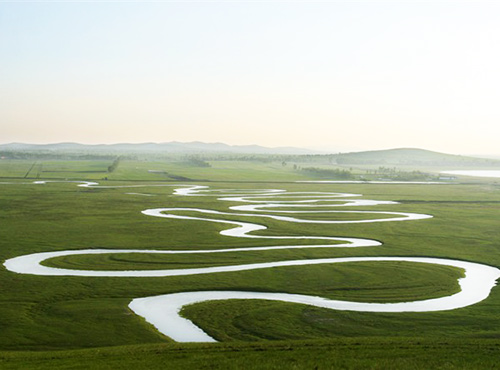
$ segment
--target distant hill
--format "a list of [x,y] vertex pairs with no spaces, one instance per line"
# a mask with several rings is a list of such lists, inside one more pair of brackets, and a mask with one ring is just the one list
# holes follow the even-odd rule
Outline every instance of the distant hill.
[[350,153],[343,153],[335,155],[335,159],[338,164],[358,164],[395,165],[410,165],[433,166],[469,166],[474,165],[481,166],[500,165],[500,161],[495,159],[479,158],[457,155],[447,154],[426,150],[414,148],[400,148],[387,150],[356,152]]
[[242,146],[219,143],[189,142],[145,143],[133,144],[129,143],[89,145],[69,142],[67,143],[43,144],[34,144],[14,143],[0,145],[0,156],[7,158],[28,158],[35,159],[39,158],[52,159],[109,159],[118,156],[123,156],[131,158],[158,158],[167,156],[202,155],[214,157],[232,157],[239,158],[257,155],[267,155],[282,156],[284,161],[304,161],[314,163],[321,163],[325,161],[342,165],[347,165],[408,166],[444,166],[448,167],[471,166],[500,166],[500,160],[489,158],[480,158],[448,154],[414,148],[404,148],[384,150],[331,154],[321,153],[306,149],[291,147],[270,148],[257,145],[248,145]]
[[185,143],[177,142],[167,142],[165,143],[145,143],[133,144],[129,143],[88,145],[75,143],[35,144],[13,143],[0,145],[0,152],[10,152],[14,151],[35,152],[81,153],[112,154],[123,154],[156,153],[160,154],[179,153],[193,154],[202,153],[220,153],[263,154],[278,154],[289,155],[312,154],[319,153],[314,151],[306,149],[290,147],[282,147],[272,148],[255,145],[230,145],[222,143],[214,143],[192,142]]

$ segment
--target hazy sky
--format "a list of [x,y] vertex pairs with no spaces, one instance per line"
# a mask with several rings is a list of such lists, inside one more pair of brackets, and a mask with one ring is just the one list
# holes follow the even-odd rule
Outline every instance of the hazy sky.
[[327,147],[337,151],[402,147],[416,147],[458,154],[500,154],[500,4],[493,2],[434,2],[387,1],[331,2],[179,2],[0,2],[0,142],[48,143],[66,141],[89,143],[199,141],[273,146]]

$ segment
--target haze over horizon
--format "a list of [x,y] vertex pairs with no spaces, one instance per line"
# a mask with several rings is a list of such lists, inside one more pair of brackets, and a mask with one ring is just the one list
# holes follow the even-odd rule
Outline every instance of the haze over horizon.
[[[184,142],[174,140],[166,142],[156,142],[152,141],[144,142],[119,142],[97,143],[85,143],[73,141],[55,142],[38,143],[16,142],[0,143],[0,147],[4,145],[13,145],[17,144],[24,145],[53,145],[66,144],[89,145],[127,145],[156,144],[160,145],[173,143],[184,144],[195,144],[197,143],[211,145],[224,145],[240,147],[249,147],[258,146],[263,148],[274,149],[286,148],[297,149],[306,151],[315,152],[319,154],[328,153],[348,152],[363,151],[363,149],[357,150],[355,149],[351,150],[346,147],[342,151],[335,147],[329,148],[312,148],[293,146],[267,146],[256,144],[243,144],[241,145],[221,142],[217,142],[189,141]],[[385,148],[389,150],[394,148]]]
[[336,151],[375,150],[408,147],[455,154],[499,155],[500,115],[497,105],[500,100],[500,21],[500,4],[488,2],[311,2],[125,2],[64,2],[0,2],[0,48],[2,55],[0,74],[0,142],[46,143],[73,142],[94,144],[160,142],[220,142],[232,145],[252,145],[325,149]]

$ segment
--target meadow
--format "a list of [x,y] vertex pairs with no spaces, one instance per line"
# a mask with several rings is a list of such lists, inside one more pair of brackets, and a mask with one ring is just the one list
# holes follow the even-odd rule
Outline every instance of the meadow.
[[[463,271],[453,267],[403,262],[360,262],[331,265],[290,266],[256,270],[184,276],[127,278],[28,275],[0,269],[0,368],[61,368],[271,368],[493,368],[500,353],[500,289],[496,286],[485,301],[460,309],[437,312],[374,313],[331,310],[297,304],[258,300],[209,301],[185,307],[181,313],[220,342],[211,344],[175,343],[127,308],[133,298],[188,291],[229,290],[305,294],[350,301],[386,303],[436,298],[456,293]],[[1,261],[29,253],[95,248],[122,249],[206,250],[285,245],[287,240],[242,238],[219,235],[228,225],[199,221],[150,217],[140,212],[152,208],[199,208],[224,212],[240,203],[209,197],[187,197],[173,194],[181,184],[208,186],[212,189],[281,189],[291,192],[330,192],[363,194],[362,199],[399,202],[365,207],[341,207],[337,210],[365,210],[430,214],[434,218],[401,222],[329,224],[302,224],[255,216],[251,221],[268,228],[257,233],[268,236],[318,235],[324,237],[365,238],[380,241],[381,246],[352,248],[315,248],[167,255],[141,254],[117,254],[68,256],[47,260],[44,265],[62,268],[103,270],[179,269],[307,259],[367,256],[434,257],[462,260],[500,267],[499,226],[500,186],[492,180],[471,180],[431,185],[393,184],[316,184],[295,182],[318,179],[309,173],[295,170],[292,163],[217,161],[205,167],[179,162],[123,161],[110,173],[111,161],[38,161],[0,161],[0,211],[2,222]],[[313,220],[370,218],[375,216],[320,213],[306,216]],[[101,187],[80,187],[70,181],[97,181]],[[248,217],[220,216],[222,220],[248,221]],[[293,239],[293,244],[308,245],[323,242]],[[58,181],[33,185],[39,179]],[[192,210],[178,214],[196,216]]]

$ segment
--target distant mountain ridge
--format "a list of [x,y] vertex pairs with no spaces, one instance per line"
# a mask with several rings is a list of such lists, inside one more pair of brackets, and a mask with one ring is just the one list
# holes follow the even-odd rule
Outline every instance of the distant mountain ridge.
[[330,163],[336,163],[340,165],[359,165],[402,166],[407,165],[430,166],[500,166],[500,159],[482,158],[448,154],[416,148],[400,148],[383,150],[340,153],[334,154],[293,147],[286,147],[270,148],[257,145],[230,145],[223,143],[206,143],[197,141],[186,143],[172,141],[164,143],[144,143],[134,144],[128,143],[91,145],[75,143],[34,144],[14,143],[0,145],[0,156],[7,158],[23,158],[27,155],[31,158],[43,157],[50,158],[66,157],[71,158],[86,156],[91,157],[99,156],[114,157],[122,155],[129,155],[143,157],[155,157],[167,155],[200,155],[221,156],[272,155],[283,156],[286,161],[298,160],[297,156],[307,155],[310,159],[316,157],[327,157]]
[[91,145],[68,142],[63,143],[45,144],[36,144],[14,143],[0,145],[0,151],[47,151],[70,152],[76,152],[89,151],[103,153],[162,153],[200,153],[204,152],[217,153],[263,154],[319,154],[320,152],[301,148],[289,147],[280,147],[272,148],[256,145],[230,145],[223,143],[207,143],[195,141],[186,143],[173,141],[174,142],[156,143],[142,143],[134,144],[130,143],[108,144],[99,144]]

